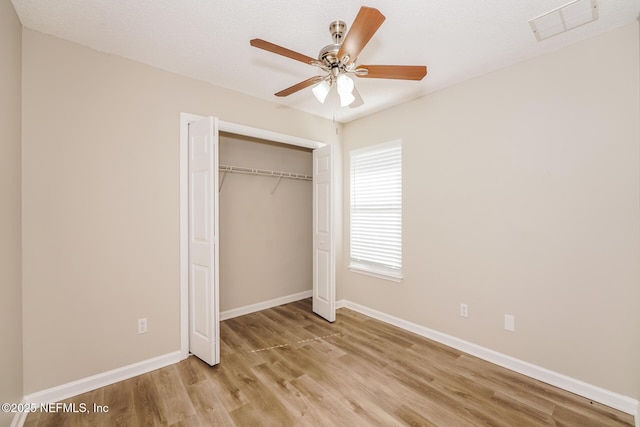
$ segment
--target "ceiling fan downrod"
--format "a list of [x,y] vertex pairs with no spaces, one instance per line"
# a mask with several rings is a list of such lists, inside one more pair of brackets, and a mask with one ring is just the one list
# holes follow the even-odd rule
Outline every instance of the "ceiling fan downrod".
[[340,20],[336,20],[331,22],[329,26],[329,30],[333,40],[334,44],[341,44],[343,38],[346,31],[346,23]]

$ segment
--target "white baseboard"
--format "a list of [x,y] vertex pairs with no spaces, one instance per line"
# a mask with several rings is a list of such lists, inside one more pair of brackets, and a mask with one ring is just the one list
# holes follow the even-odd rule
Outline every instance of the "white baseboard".
[[640,427],[639,401],[635,399],[604,389],[538,366],[463,340],[401,319],[347,300],[341,300],[335,305],[339,308],[344,307],[435,341],[532,378],[579,395],[634,416],[636,423],[636,427]]
[[[17,412],[14,416],[14,417],[11,424],[10,423],[10,427],[22,427],[26,421],[27,416],[29,412]],[[21,403],[24,404],[26,403],[24,399],[23,399]]]
[[[158,369],[177,363],[183,359],[181,351],[176,351],[167,354],[149,359],[126,366],[78,380],[48,389],[26,395],[23,400],[23,403],[32,404],[53,403],[84,393]],[[26,412],[16,414],[11,427],[20,427],[25,423],[28,413]]]
[[281,305],[312,297],[314,291],[310,290],[294,294],[246,306],[225,311],[220,313],[220,319],[221,321],[267,309]]

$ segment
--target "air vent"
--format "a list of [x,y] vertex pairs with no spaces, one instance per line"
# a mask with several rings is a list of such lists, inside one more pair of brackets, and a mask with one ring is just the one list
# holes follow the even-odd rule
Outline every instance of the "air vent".
[[562,33],[594,21],[598,19],[598,8],[596,0],[575,0],[567,4],[537,17],[529,21],[531,27],[537,40],[540,41]]

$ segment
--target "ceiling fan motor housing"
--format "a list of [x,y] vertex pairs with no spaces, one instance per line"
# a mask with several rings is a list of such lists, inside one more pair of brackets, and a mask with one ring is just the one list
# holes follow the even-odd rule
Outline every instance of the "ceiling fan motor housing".
[[339,66],[340,60],[338,57],[338,52],[340,48],[342,40],[347,28],[345,21],[335,20],[330,23],[329,30],[334,43],[326,46],[321,49],[317,58],[324,63],[329,68],[331,68]]
[[339,64],[338,53],[340,46],[339,44],[330,44],[321,49],[319,54],[318,59],[323,62],[326,66],[330,68]]
[[342,40],[347,29],[347,24],[343,21],[336,20],[331,22],[329,25],[329,31],[333,40],[333,43],[322,48],[318,55],[318,59],[325,64],[328,69],[327,71],[337,69],[343,66],[340,62],[340,58],[338,58],[338,54]]

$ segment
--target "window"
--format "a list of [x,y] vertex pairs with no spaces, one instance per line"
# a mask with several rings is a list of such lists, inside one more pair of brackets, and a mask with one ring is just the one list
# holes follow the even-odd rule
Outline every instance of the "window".
[[351,235],[350,270],[400,282],[402,275],[402,154],[400,140],[356,150],[350,151],[350,177],[351,181],[350,208],[351,215],[350,224]]

